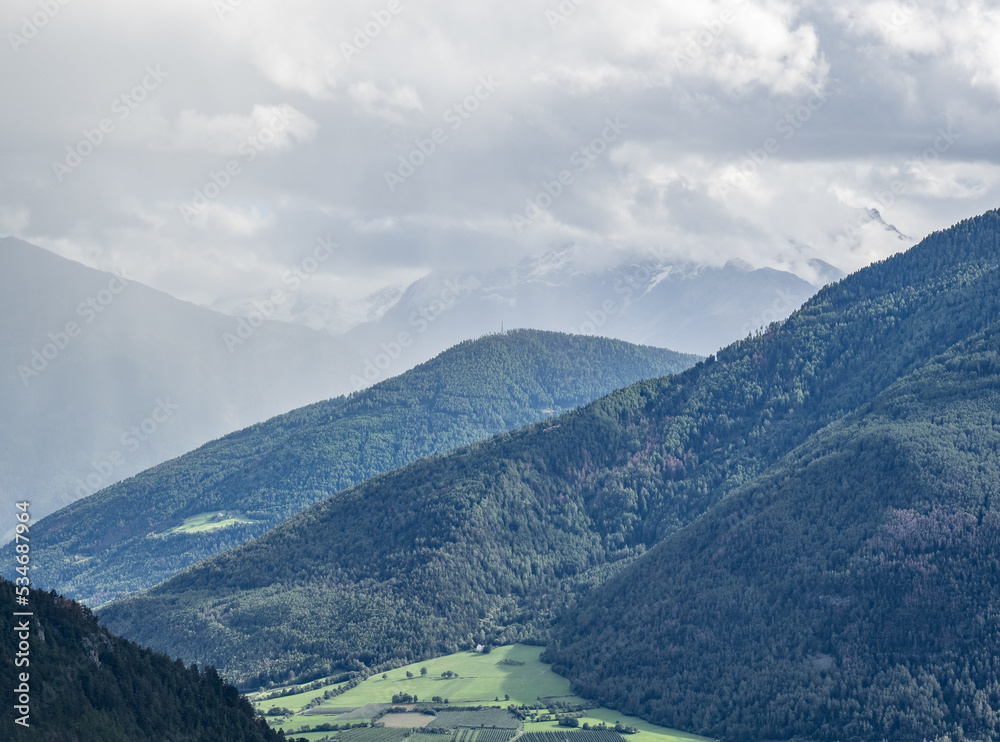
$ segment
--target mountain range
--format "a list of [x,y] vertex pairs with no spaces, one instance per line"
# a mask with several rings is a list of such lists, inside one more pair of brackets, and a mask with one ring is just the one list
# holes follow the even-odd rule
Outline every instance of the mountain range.
[[[1000,512],[1000,392],[1000,212],[994,211],[929,236],[915,247],[825,287],[782,322],[769,322],[683,371],[695,359],[606,340],[524,331],[491,335],[463,345],[397,379],[245,429],[33,525],[61,564],[97,584],[134,560],[147,566],[146,584],[183,566],[136,545],[239,531],[248,522],[266,532],[189,567],[160,584],[100,608],[107,629],[188,661],[217,665],[223,676],[245,688],[383,669],[468,648],[521,641],[548,645],[543,656],[586,699],[656,723],[726,740],[788,739],[865,742],[906,739],[983,740],[1000,736]],[[214,673],[191,670],[190,678],[236,710],[239,696]],[[267,733],[244,712],[223,714],[235,734]],[[575,405],[652,370],[658,362],[673,374],[640,380],[574,410]],[[134,515],[147,500],[167,516],[156,523]],[[79,528],[80,515],[100,521],[94,529]],[[98,553],[73,552],[89,539]]]
[[232,434],[108,488],[39,521],[32,527],[37,583],[94,606],[155,585],[200,560],[258,536],[306,507],[390,469],[573,409],[637,380],[685,369],[699,359],[664,349],[636,346],[620,341],[521,329],[468,341],[401,375],[357,393],[310,405]]
[[[389,343],[404,331],[416,340],[407,354],[421,360],[463,340],[510,328],[531,328],[608,337],[706,355],[774,321],[783,320],[821,286],[844,276],[838,269],[816,258],[805,265],[809,281],[782,269],[758,268],[737,259],[718,267],[636,256],[610,266],[591,266],[571,247],[527,257],[514,266],[480,271],[434,272],[408,286],[390,287],[349,306],[303,290],[274,317],[349,338],[356,347],[372,346],[361,358],[379,352],[372,339]],[[252,309],[251,301],[228,300],[212,305],[238,315]]]
[[916,247],[826,287],[786,320],[731,345],[681,374],[638,382],[573,412],[383,474],[315,505],[253,541],[207,560],[149,591],[104,607],[100,616],[113,630],[192,660],[217,663],[226,676],[246,686],[422,658],[481,643],[551,641],[549,656],[583,694],[648,718],[728,739],[803,736],[813,739],[901,739],[920,727],[939,736],[986,738],[997,735],[996,497],[997,325],[1000,320],[1000,214],[994,211],[927,238]]
[[[397,375],[467,339],[520,326],[607,337],[705,354],[770,322],[784,318],[818,287],[786,272],[733,263],[719,269],[644,259],[601,270],[582,267],[571,249],[533,257],[512,268],[479,273],[433,274],[406,288],[387,289],[355,306],[323,309],[333,298],[289,291],[278,303],[266,298],[216,303],[234,316],[198,307],[114,273],[95,270],[9,236],[0,240],[0,350],[6,360],[6,383],[0,393],[0,487],[10,501],[30,493],[36,518],[221,436],[301,406],[361,389]],[[810,274],[817,285],[840,275],[833,267],[814,261]],[[336,337],[317,329],[344,330]]]

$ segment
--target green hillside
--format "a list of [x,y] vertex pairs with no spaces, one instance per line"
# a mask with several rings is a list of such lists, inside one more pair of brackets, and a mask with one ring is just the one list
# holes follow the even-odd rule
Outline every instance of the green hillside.
[[562,622],[549,653],[557,671],[570,675],[576,691],[654,722],[732,740],[808,738],[814,740],[998,739],[1000,728],[1000,323],[959,345],[896,384],[853,415],[813,436],[771,471],[638,560]]
[[409,661],[450,652],[477,642],[507,643],[545,634],[555,614],[591,600],[591,589],[772,466],[822,428],[873,402],[889,386],[1000,319],[1000,215],[993,212],[932,236],[907,253],[864,270],[820,292],[785,323],[732,346],[683,374],[639,383],[562,417],[385,474],[310,508],[254,542],[212,558],[144,594],[106,607],[101,617],[122,634],[197,661],[217,663],[236,682],[256,684],[395,660]]
[[362,392],[302,408],[228,436],[78,502],[40,521],[33,529],[39,576],[44,576],[44,585],[93,605],[152,586],[202,559],[251,539],[312,504],[378,474],[435,453],[441,452],[572,409],[637,380],[679,371],[695,363],[697,357],[601,338],[521,330],[465,342],[424,364]]
[[[11,609],[15,604],[15,586],[0,578],[0,629],[8,646],[24,641],[17,650],[19,666],[15,666],[15,650],[7,651],[0,665],[0,685],[7,691],[3,713],[3,739],[37,742],[260,742],[276,742],[282,738],[257,716],[251,704],[213,670],[200,670],[118,638],[98,626],[89,610],[78,603],[37,590],[30,591],[28,605],[15,610],[34,614],[29,618],[15,617]],[[22,681],[27,689],[27,712],[14,708],[22,701]],[[14,631],[27,621],[28,631]],[[10,692],[20,688],[21,692],[11,697]]]

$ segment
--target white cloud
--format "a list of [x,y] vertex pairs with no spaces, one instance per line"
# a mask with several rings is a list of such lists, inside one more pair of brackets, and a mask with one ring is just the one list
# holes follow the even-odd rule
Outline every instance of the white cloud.
[[320,128],[320,124],[288,104],[276,105],[254,105],[250,115],[230,114],[205,115],[192,110],[182,110],[172,125],[171,144],[173,149],[184,151],[203,151],[221,154],[236,154],[242,145],[255,140],[265,146],[261,150],[279,151],[291,147],[294,141],[301,143],[312,140]]
[[17,205],[7,205],[0,207],[0,233],[5,234],[20,234],[25,232],[31,221],[31,214],[29,209],[23,205],[19,204]]
[[537,81],[568,82],[580,94],[594,94],[609,86],[666,87],[679,83],[711,82],[730,95],[741,95],[760,87],[776,94],[795,94],[823,86],[828,70],[815,28],[799,21],[792,6],[784,3],[756,4],[741,0],[668,5],[650,0],[625,4],[596,3],[580,11],[556,29],[561,48],[577,51],[572,57],[561,59],[551,70],[541,70],[533,76]]
[[[553,29],[547,16],[560,2],[523,0],[466,5],[430,0],[402,7],[349,61],[343,52],[388,1],[240,3],[220,18],[209,1],[188,0],[145,6],[93,0],[69,5],[0,71],[6,101],[0,112],[0,227],[102,268],[124,265],[140,279],[187,298],[210,302],[214,295],[239,294],[243,281],[267,282],[261,265],[282,265],[323,234],[343,243],[343,275],[364,276],[369,294],[383,280],[444,266],[462,270],[515,261],[528,252],[574,243],[597,254],[660,250],[715,263],[738,256],[758,265],[790,265],[807,248],[846,269],[898,248],[883,231],[867,226],[849,240],[836,230],[860,208],[879,207],[886,219],[916,237],[997,204],[1000,162],[1000,20],[993,4],[952,0],[848,1],[836,5],[818,0],[705,0],[695,3],[586,1]],[[566,166],[572,153],[599,133],[610,115],[630,124],[626,134],[521,235],[508,218]],[[160,65],[170,76],[60,184],[51,167],[108,113],[111,100],[136,84],[147,65]],[[446,139],[394,193],[387,188],[383,173],[425,140],[433,127],[446,127]],[[242,169],[191,225],[177,211],[235,158]],[[442,122],[442,112],[468,96],[484,75],[504,84],[455,130]],[[251,163],[239,155],[239,146],[268,126],[282,105],[298,114]],[[826,99],[786,140],[776,127],[820,91]],[[943,126],[960,137],[925,167],[915,167]],[[37,5],[31,0],[10,0],[0,12],[13,26]],[[770,137],[781,145],[755,173],[745,163]],[[878,200],[896,180],[906,187],[888,206]],[[888,26],[897,10],[916,6],[899,26]],[[357,282],[330,283],[346,293]]]
[[372,219],[356,219],[351,221],[351,225],[355,232],[362,234],[384,233],[396,230],[398,226],[397,220],[392,217],[380,217]]
[[370,80],[351,84],[347,89],[348,95],[365,115],[399,126],[420,119],[413,116],[422,112],[423,108],[419,95],[415,88],[409,85],[394,85],[391,92],[385,92]]
[[853,1],[838,5],[838,14],[847,27],[855,33],[874,36],[880,40],[887,55],[907,57],[936,56],[957,64],[966,74],[973,85],[990,87],[1000,93],[1000,10],[978,0],[902,0],[898,2],[886,0],[873,3]]
[[263,213],[256,207],[246,207],[232,206],[220,203],[210,203],[192,222],[203,229],[219,232],[223,236],[228,238],[239,237],[254,237],[264,230],[272,228],[276,222],[276,216],[272,213]]

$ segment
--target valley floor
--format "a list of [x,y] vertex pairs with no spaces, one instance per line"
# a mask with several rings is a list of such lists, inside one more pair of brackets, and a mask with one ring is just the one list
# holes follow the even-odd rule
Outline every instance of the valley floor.
[[[606,708],[594,707],[571,693],[568,680],[552,672],[551,667],[538,659],[543,647],[510,644],[487,653],[462,652],[416,663],[368,678],[351,688],[348,683],[333,684],[332,679],[296,686],[271,689],[249,696],[258,710],[266,714],[270,723],[293,739],[332,740],[339,742],[560,742],[615,742],[624,742],[615,728],[619,723],[635,730],[624,734],[625,742],[703,742],[707,739],[660,727]],[[557,716],[578,716],[579,729],[560,726]],[[525,717],[522,721],[505,712],[508,706],[516,706]],[[408,713],[384,713],[388,707],[406,706]],[[442,710],[454,707],[485,707],[479,711]],[[607,725],[592,733],[584,733],[583,726]],[[418,699],[406,704],[404,694]]]

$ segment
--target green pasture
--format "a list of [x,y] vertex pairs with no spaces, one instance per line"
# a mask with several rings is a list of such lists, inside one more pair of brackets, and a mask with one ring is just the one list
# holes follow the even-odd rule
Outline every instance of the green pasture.
[[[337,706],[360,706],[371,702],[390,703],[394,694],[403,693],[416,695],[421,702],[430,702],[434,696],[447,698],[451,704],[494,704],[497,697],[503,706],[510,704],[533,704],[541,697],[570,695],[569,682],[551,671],[550,666],[540,662],[538,658],[543,649],[537,646],[512,645],[494,649],[489,653],[463,652],[416,663],[386,672],[387,678],[377,675],[334,699]],[[450,670],[458,676],[450,679],[441,677],[442,673]],[[523,662],[523,665],[497,664],[505,660],[511,662]],[[421,667],[427,668],[426,677],[420,674]],[[414,678],[406,678],[406,672],[411,672]],[[505,695],[511,696],[509,701],[504,700]]]
[[165,531],[163,535],[206,532],[224,528],[232,525],[252,523],[252,521],[242,517],[225,514],[220,518],[218,510],[213,512],[203,513],[186,518],[181,524]]

